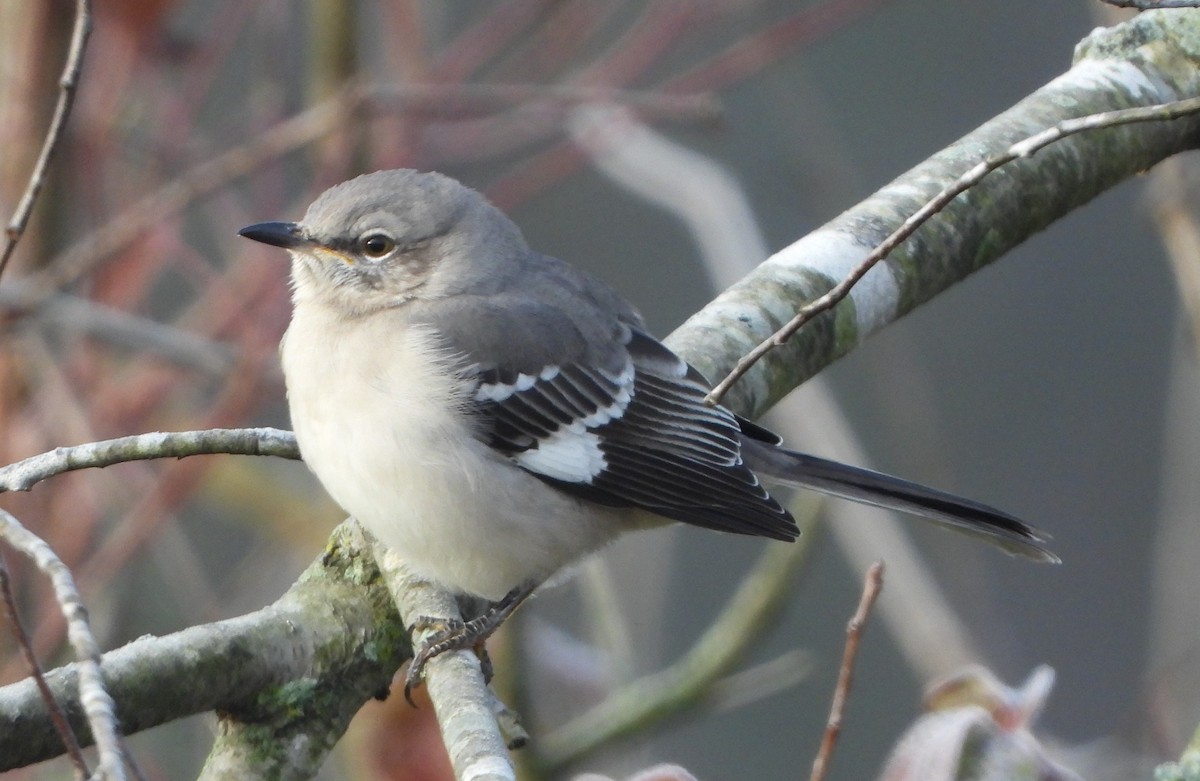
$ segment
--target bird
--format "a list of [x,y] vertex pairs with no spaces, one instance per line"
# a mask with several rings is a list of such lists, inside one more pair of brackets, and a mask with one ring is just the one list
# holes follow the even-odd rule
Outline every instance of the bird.
[[1044,533],[1000,509],[895,477],[787,449],[773,432],[706,399],[710,382],[649,332],[636,307],[607,284],[567,263],[531,249],[516,224],[478,192],[440,173],[398,169],[368,173],[329,188],[312,202],[300,222],[261,222],[239,230],[241,236],[289,251],[293,315],[279,346],[289,410],[302,458],[335,502],[422,577],[456,594],[485,598],[490,608],[469,622],[444,625],[415,652],[406,681],[407,697],[429,659],[448,650],[476,647],[543,583],[626,532],[676,522],[718,531],[792,542],[800,532],[791,514],[769,493],[765,483],[800,487],[920,516],[985,539],[1036,561],[1057,562]]

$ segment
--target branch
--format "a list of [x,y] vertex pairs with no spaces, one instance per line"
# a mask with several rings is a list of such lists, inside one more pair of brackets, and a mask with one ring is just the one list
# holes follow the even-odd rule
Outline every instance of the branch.
[[[364,701],[388,688],[396,668],[411,655],[407,637],[358,524],[346,523],[335,531],[325,551],[273,605],[248,615],[188,629],[163,637],[144,637],[105,655],[102,666],[104,678],[116,701],[123,731],[130,734],[192,714],[216,710],[221,714],[220,733],[205,772],[210,779],[226,769],[232,777],[305,777],[306,769],[314,771]],[[63,750],[34,682],[29,679],[0,689],[0,772],[57,756]],[[46,679],[83,744],[92,741],[79,709],[77,691],[80,665],[74,664],[50,672]]]
[[[37,311],[38,323],[60,333],[82,333],[145,355],[156,355],[181,365],[201,370],[208,374],[223,377],[234,367],[234,352],[229,346],[209,339],[201,335],[80,297],[61,293],[49,296]],[[27,312],[31,294],[26,280],[16,280],[0,288],[0,307],[15,313]]]
[[92,28],[90,0],[77,0],[75,19],[67,58],[59,85],[60,92],[44,142],[25,191],[6,229],[6,242],[0,257],[0,275],[2,275],[26,227],[36,200],[44,184],[47,170],[63,134],[74,99],[87,42]]
[[[483,781],[515,781],[515,769],[509,756],[507,742],[501,734],[497,723],[495,698],[486,684],[478,658],[468,651],[441,654],[430,661],[425,671],[425,685],[433,705],[456,778]],[[396,555],[376,542],[374,554],[406,626],[414,626],[422,617],[461,618],[456,602],[450,595],[413,575]],[[414,637],[414,642],[424,641],[431,630],[427,630],[423,635]]]
[[1010,162],[1029,157],[1046,146],[1078,133],[1142,122],[1167,121],[1200,114],[1200,97],[1166,104],[1105,112],[1060,122],[1053,127],[1023,139],[1002,152],[980,162],[945,187],[905,220],[829,291],[801,308],[787,323],[741,358],[732,371],[711,390],[705,401],[715,406],[734,384],[756,363],[770,351],[785,344],[805,325],[817,316],[831,309],[843,300],[865,275],[934,216],[945,208],[957,197],[978,184],[988,175]]
[[[1076,66],[996,118],[902,176],[828,224],[781,251],[686,322],[667,343],[710,378],[724,377],[739,359],[783,327],[801,305],[822,295],[852,270],[905,219],[979,161],[1064,120],[1101,112],[1200,97],[1200,52],[1188,47],[1200,36],[1200,12],[1151,11],[1117,27],[1096,31],[1078,47]],[[1200,139],[1200,120],[1194,118],[1121,127],[1075,136],[1006,166],[1002,176],[989,177],[952,202],[862,278],[846,300],[809,324],[786,345],[769,353],[727,392],[722,402],[743,415],[756,416],[817,371],[858,346],[867,336],[991,262],[1049,224],[1118,183],[1179,152],[1195,147]]]
[[829,761],[841,731],[844,710],[851,686],[854,666],[863,629],[883,585],[883,562],[876,562],[868,570],[859,604],[847,627],[847,635],[842,662],[829,716],[818,753],[814,761],[809,781],[824,781]]
[[0,468],[0,493],[8,491],[28,491],[38,482],[66,472],[88,468],[109,466],[130,461],[163,458],[181,458],[194,455],[223,454],[270,456],[299,459],[299,452],[292,432],[271,428],[247,428],[243,429],[213,429],[179,432],[157,432],[135,435],[69,447],[61,447]]
[[[124,781],[124,752],[121,745],[115,705],[101,672],[101,650],[89,626],[87,614],[69,569],[44,541],[23,527],[11,514],[0,509],[0,537],[31,559],[50,580],[55,597],[67,622],[68,640],[78,658],[76,691],[71,700],[79,703],[98,749],[97,777],[114,781]],[[46,707],[43,692],[35,683],[33,690],[39,705]],[[61,739],[56,730],[51,730],[57,739]]]

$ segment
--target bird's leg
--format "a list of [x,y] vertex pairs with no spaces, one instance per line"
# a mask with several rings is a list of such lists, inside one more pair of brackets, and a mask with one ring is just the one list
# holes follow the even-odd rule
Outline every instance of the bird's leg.
[[415,652],[406,676],[405,687],[405,699],[412,705],[411,691],[421,683],[425,665],[433,658],[449,651],[473,649],[479,657],[486,681],[491,679],[491,662],[486,653],[485,642],[500,626],[534,591],[539,584],[533,583],[516,587],[498,601],[491,604],[481,615],[466,622],[419,617],[410,629],[426,629],[437,627],[437,631],[430,635]]

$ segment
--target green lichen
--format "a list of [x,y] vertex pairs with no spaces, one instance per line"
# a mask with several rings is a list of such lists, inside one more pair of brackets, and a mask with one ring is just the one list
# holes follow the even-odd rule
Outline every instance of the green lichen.
[[276,719],[292,720],[301,717],[307,710],[311,710],[319,692],[319,683],[316,678],[306,677],[286,682],[281,685],[265,689],[260,692],[256,700],[259,711]]

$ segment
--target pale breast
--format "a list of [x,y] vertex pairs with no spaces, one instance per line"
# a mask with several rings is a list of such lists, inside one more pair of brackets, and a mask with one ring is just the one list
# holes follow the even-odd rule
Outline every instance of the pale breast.
[[541,482],[490,449],[475,436],[463,405],[464,388],[432,334],[384,314],[347,322],[317,304],[298,305],[281,350],[292,420],[304,459],[335,501],[426,577],[455,590],[495,599],[522,582],[544,579],[564,565],[607,542],[621,530],[624,513],[591,508]]

